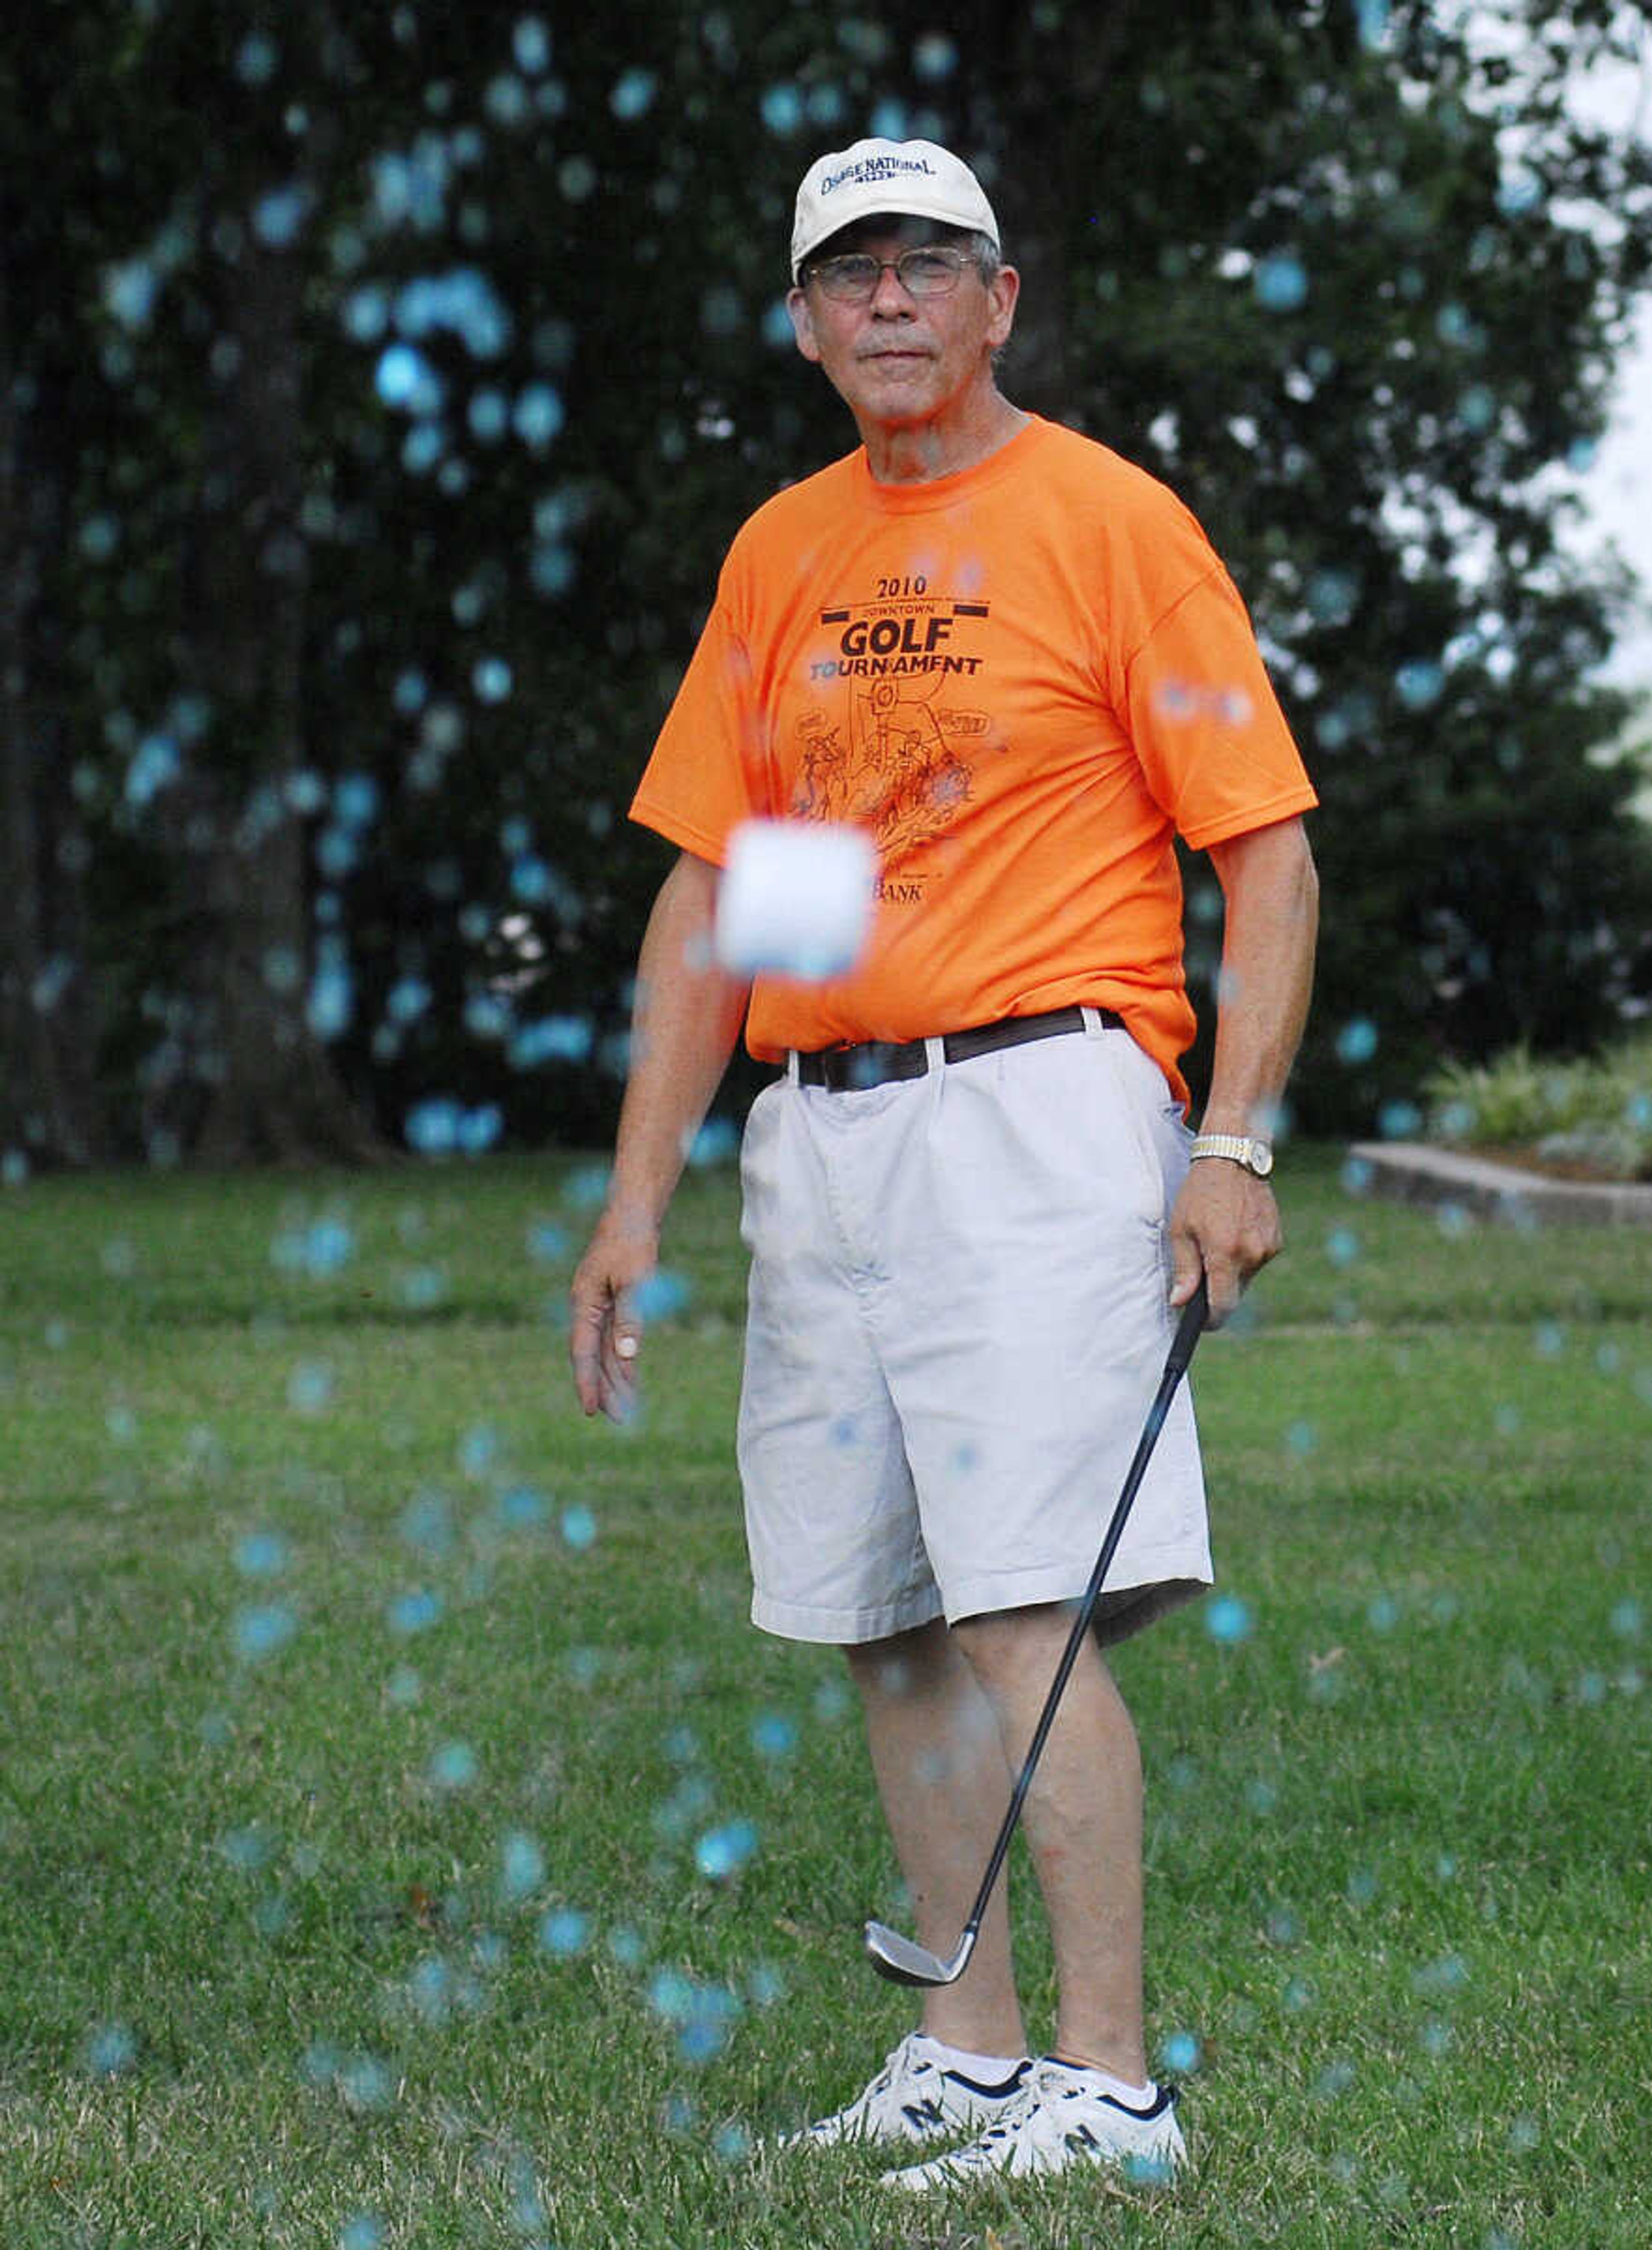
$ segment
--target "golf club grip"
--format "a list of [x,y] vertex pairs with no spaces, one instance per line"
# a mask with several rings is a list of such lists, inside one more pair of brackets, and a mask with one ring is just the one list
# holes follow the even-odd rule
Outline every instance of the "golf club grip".
[[1092,1573],[1015,1784],[1011,1800],[965,1929],[978,1930],[1017,1826],[1030,1785],[1068,1679],[1095,1612],[1105,1577],[1178,1386],[1187,1368],[1208,1315],[1207,1289],[1203,1277],[1184,1309],[1166,1358],[1165,1369]]
[[1198,1286],[1184,1308],[1167,1356],[1166,1373],[1173,1372],[1178,1378],[1185,1372],[1200,1335],[1208,1320],[1208,1290],[1206,1281],[1202,1273]]

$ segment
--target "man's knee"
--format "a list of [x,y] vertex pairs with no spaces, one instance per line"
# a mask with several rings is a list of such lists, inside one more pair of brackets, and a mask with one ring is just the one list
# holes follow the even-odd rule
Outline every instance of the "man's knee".
[[983,1682],[1016,1674],[1048,1657],[1051,1674],[1070,1632],[1074,1612],[1071,1605],[1047,1604],[990,1612],[960,1621],[951,1629],[956,1643]]
[[[1043,1704],[1064,1654],[1076,1611],[1072,1604],[1058,1603],[997,1612],[962,1621],[952,1630],[955,1641],[983,1691],[1005,1718],[1013,1714],[1023,1722]],[[1128,1723],[1128,1711],[1101,1646],[1092,1632],[1086,1635],[1072,1666],[1067,1699],[1082,1692]]]
[[852,1678],[864,1696],[899,1697],[930,1689],[956,1660],[944,1620],[937,1619],[926,1625],[874,1641],[845,1646],[843,1653]]

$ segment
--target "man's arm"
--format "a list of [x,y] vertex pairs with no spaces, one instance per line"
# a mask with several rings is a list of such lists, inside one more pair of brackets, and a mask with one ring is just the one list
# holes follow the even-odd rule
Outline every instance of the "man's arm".
[[750,988],[716,968],[712,946],[720,869],[684,851],[660,888],[647,924],[639,959],[630,1064],[609,1191],[601,1216],[571,1284],[570,1356],[578,1401],[588,1416],[600,1411],[623,1420],[632,1392],[641,1329],[631,1294],[656,1266],[660,1225],[682,1170],[687,1149],[723,1075],[743,1018]]
[[[1294,818],[1232,839],[1210,850],[1226,901],[1226,926],[1212,1081],[1201,1131],[1268,1137],[1305,1021],[1311,984],[1317,921],[1317,880],[1302,823]],[[1203,1272],[1208,1284],[1213,1326],[1232,1313],[1247,1282],[1283,1245],[1272,1188],[1238,1163],[1212,1157],[1194,1163],[1170,1218],[1170,1240],[1174,1261],[1173,1306],[1186,1302]]]

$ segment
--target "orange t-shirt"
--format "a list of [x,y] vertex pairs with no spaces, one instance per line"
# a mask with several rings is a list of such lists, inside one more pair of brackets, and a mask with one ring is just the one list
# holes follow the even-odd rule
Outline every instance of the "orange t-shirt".
[[632,804],[632,818],[720,866],[733,827],[750,816],[854,823],[870,833],[880,853],[876,903],[866,949],[850,975],[819,984],[764,975],[753,985],[746,1043],[759,1059],[867,1039],[903,1040],[1082,1002],[1117,1011],[1185,1102],[1179,1061],[1196,1031],[1183,973],[1181,891],[1172,833],[1199,848],[1303,811],[1317,801],[1268,679],[1242,602],[1195,519],[1167,488],[1105,447],[1035,417],[998,452],[964,472],[924,483],[880,485],[861,450],[769,500],[743,526],[728,552],[715,605]]

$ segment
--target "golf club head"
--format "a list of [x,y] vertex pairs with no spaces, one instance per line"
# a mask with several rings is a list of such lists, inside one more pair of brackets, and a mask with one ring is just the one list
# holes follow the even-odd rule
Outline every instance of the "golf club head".
[[945,1960],[881,1922],[868,1920],[865,1930],[866,1950],[874,1968],[886,1978],[906,1985],[928,1988],[952,1984],[961,1976],[971,1955],[977,1933],[973,1927],[967,1929],[955,1953]]

